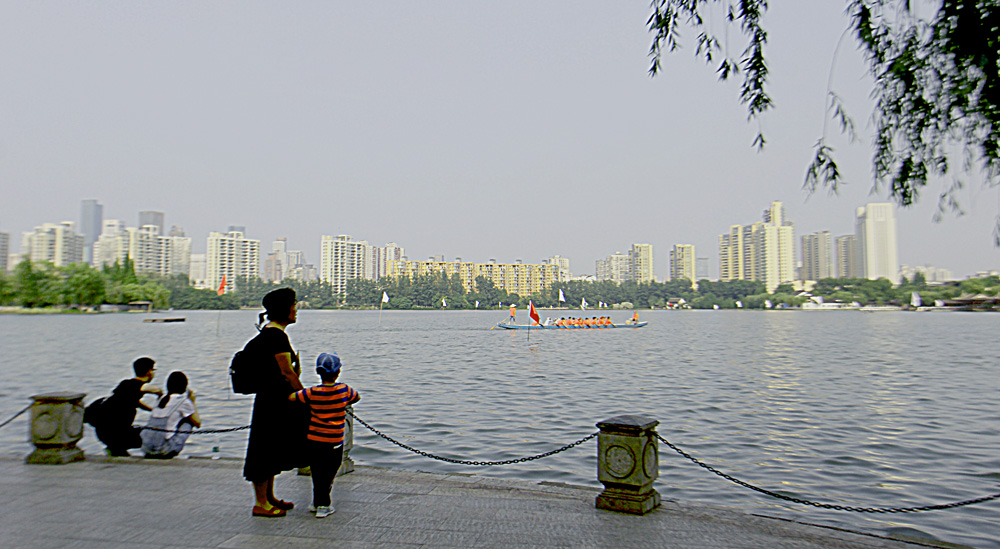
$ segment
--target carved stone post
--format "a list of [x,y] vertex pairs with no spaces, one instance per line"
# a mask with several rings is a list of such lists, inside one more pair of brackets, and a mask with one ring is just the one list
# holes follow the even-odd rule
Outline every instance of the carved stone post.
[[655,428],[659,422],[643,416],[625,415],[612,418],[598,423],[598,479],[606,488],[596,499],[596,508],[633,514],[646,514],[658,506],[661,500],[660,495],[651,485],[658,476],[658,449]]
[[34,401],[30,409],[30,433],[32,442],[36,448],[26,459],[27,464],[64,464],[85,459],[84,452],[75,445],[83,436],[84,393],[59,392],[32,396]]
[[[353,448],[353,417],[348,413],[345,418],[345,425],[343,449],[343,457],[340,469],[338,471],[338,476],[349,473],[354,471],[354,460],[348,455]],[[353,413],[353,406],[348,406],[347,410]]]

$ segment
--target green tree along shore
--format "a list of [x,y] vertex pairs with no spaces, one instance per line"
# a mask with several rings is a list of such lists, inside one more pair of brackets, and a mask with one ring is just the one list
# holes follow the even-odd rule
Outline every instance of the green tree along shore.
[[[265,282],[258,278],[234,280],[235,290],[220,296],[215,290],[193,288],[185,275],[166,277],[136,273],[130,261],[98,270],[82,263],[59,268],[47,262],[25,261],[17,265],[11,275],[0,275],[0,305],[33,308],[90,309],[105,304],[125,304],[137,301],[150,301],[157,309],[233,309],[259,307],[263,296],[276,287],[291,287],[296,291],[303,308],[319,309],[340,308],[431,309],[478,309],[495,309],[515,303],[524,308],[530,299],[498,288],[484,276],[476,279],[476,292],[466,293],[459,277],[440,274],[376,281],[357,279],[348,281],[345,295],[337,295],[330,284],[288,279],[279,284]],[[768,293],[761,282],[745,281],[716,282],[699,280],[695,290],[687,279],[659,283],[570,281],[558,283],[545,292],[530,298],[537,307],[578,307],[584,299],[593,307],[600,302],[625,308],[662,308],[671,300],[683,299],[689,307],[699,309],[732,308],[760,309],[768,305],[796,307],[810,299],[785,284]],[[865,305],[908,304],[912,292],[918,292],[925,304],[971,294],[999,295],[1000,277],[991,276],[928,286],[922,275],[918,274],[896,286],[886,279],[829,278],[818,281],[811,293],[827,302],[858,303]],[[561,289],[566,299],[565,304],[558,301]],[[387,304],[382,302],[383,292],[391,298]]]

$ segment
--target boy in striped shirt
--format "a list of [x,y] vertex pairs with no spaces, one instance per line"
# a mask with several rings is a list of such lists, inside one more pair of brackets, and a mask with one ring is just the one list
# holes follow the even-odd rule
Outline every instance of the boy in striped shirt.
[[331,495],[334,478],[342,462],[346,407],[359,401],[360,397],[359,393],[344,383],[336,383],[342,366],[337,354],[321,353],[317,359],[316,370],[322,380],[322,384],[295,392],[289,395],[289,400],[302,402],[310,407],[310,420],[307,438],[307,445],[313,485],[313,502],[309,509],[315,512],[317,518],[323,518],[335,512],[332,502]]

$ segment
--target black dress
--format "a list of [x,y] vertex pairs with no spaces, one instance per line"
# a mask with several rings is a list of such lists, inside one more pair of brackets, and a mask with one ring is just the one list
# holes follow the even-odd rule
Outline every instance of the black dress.
[[282,374],[275,356],[282,353],[294,353],[287,336],[283,330],[271,327],[262,329],[260,333],[247,344],[247,349],[259,359],[262,370],[263,383],[255,398],[243,474],[246,479],[252,482],[263,482],[283,471],[306,466],[304,449],[308,424],[308,409],[296,402],[289,401],[287,397],[294,389]]

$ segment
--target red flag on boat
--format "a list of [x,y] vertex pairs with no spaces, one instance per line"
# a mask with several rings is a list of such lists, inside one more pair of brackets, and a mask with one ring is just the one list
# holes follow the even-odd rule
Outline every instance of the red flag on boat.
[[220,285],[217,291],[217,295],[222,295],[225,293],[226,279],[226,275],[224,274],[221,281]]
[[534,321],[536,325],[540,325],[540,318],[538,313],[533,304],[533,302],[529,301],[529,317]]

